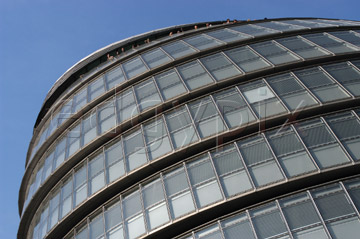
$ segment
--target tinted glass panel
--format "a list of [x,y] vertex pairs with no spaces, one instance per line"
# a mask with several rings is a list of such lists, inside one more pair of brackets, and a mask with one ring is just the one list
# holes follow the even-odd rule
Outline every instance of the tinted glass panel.
[[155,79],[157,83],[164,100],[166,100],[182,94],[186,92],[188,92],[187,91],[175,70],[171,70],[162,74],[155,76]]
[[135,86],[135,90],[140,110],[142,111],[155,105],[159,104],[161,101],[161,99],[157,89],[154,82],[153,83],[153,79],[149,79],[149,80]]
[[221,80],[238,75],[242,74],[223,54],[219,53],[217,54],[206,57],[200,59],[201,61],[208,70],[213,75],[216,80]]
[[195,50],[186,44],[181,41],[179,41],[166,45],[162,46],[163,49],[170,55],[175,59],[177,59],[179,58],[193,53],[196,52]]
[[200,87],[205,85],[213,83],[212,79],[199,63],[196,61],[194,61],[187,64],[180,66],[177,68],[181,76],[187,85],[190,90],[192,90]]
[[137,57],[123,64],[123,67],[127,77],[129,79],[146,71],[147,69],[144,64],[139,57]]
[[184,41],[195,47],[200,50],[202,50],[219,45],[223,44],[222,43],[218,41],[203,34],[197,36],[189,38],[185,38]]
[[153,68],[171,61],[171,59],[163,52],[159,49],[156,49],[149,52],[145,53],[141,55],[146,63],[149,67],[149,68]]
[[304,35],[302,36],[309,40],[315,43],[336,54],[337,53],[343,53],[350,52],[358,50],[357,49],[353,47],[342,41],[336,39],[324,33],[317,33],[319,34]]

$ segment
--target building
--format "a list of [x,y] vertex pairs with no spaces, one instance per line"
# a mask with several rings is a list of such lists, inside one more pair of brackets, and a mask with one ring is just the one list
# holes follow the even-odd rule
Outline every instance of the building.
[[17,238],[93,238],[319,238],[355,238],[360,232],[360,117],[360,22],[341,20],[304,18],[200,23],[176,26],[150,32],[117,42],[95,52],[76,64],[59,78],[47,95],[36,122],[26,161],[26,168],[19,194],[19,210],[21,217]]

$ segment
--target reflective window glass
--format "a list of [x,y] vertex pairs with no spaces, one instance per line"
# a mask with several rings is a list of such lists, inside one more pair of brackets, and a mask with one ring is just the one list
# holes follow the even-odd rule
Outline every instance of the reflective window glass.
[[290,37],[286,38],[278,39],[276,41],[302,57],[306,59],[317,57],[325,56],[331,54],[318,47],[314,44],[309,42],[298,36],[293,36],[295,37]]
[[239,235],[243,235],[244,238],[253,239],[255,239],[254,233],[252,229],[249,221],[246,215],[244,213],[237,216],[222,221],[221,223],[224,235],[226,239],[238,239]]
[[292,74],[283,74],[277,76],[266,78],[267,81],[273,89],[279,96],[283,101],[289,109],[293,110],[300,109],[314,105],[318,103],[316,101],[305,89],[295,78]]
[[297,128],[300,135],[312,154],[318,165],[322,168],[330,167],[332,166],[349,162],[349,160],[327,128],[319,119],[307,121],[298,125]]
[[105,78],[106,86],[107,90],[109,90],[118,85],[124,81],[125,81],[125,78],[121,68],[121,66],[117,66],[105,74]]
[[272,63],[276,65],[281,64],[287,64],[291,62],[297,61],[301,60],[299,58],[273,41],[268,41],[266,42],[258,43],[250,45],[253,49],[259,53]]
[[105,228],[106,232],[107,232],[111,230],[122,222],[122,214],[121,209],[120,202],[117,201],[117,202],[111,205],[107,206],[106,206],[104,214],[105,220]]
[[87,89],[86,87],[81,90],[82,91],[76,92],[78,93],[74,95],[73,100],[72,111],[73,113],[77,112],[86,104],[87,100]]
[[104,235],[104,227],[103,218],[103,214],[101,213],[100,215],[90,221],[89,226],[89,238],[92,239],[98,239],[99,237]]
[[103,76],[100,77],[89,84],[88,89],[88,102],[90,102],[99,96],[104,93],[105,89],[104,90],[104,85]]
[[136,104],[133,92],[131,89],[128,90],[118,95],[116,98],[117,115],[119,123],[129,119],[138,114],[138,110]]
[[[59,126],[67,119],[71,117],[72,113],[72,112],[76,112],[72,110],[73,100],[74,99],[69,99],[71,100],[66,101],[64,105],[61,108],[58,118],[57,126]],[[75,99],[75,96],[74,97]]]
[[183,39],[186,42],[191,45],[200,50],[202,50],[213,47],[219,45],[224,44],[210,37],[203,34],[192,37]]
[[130,79],[146,71],[147,71],[147,69],[146,67],[140,58],[141,57],[137,57],[133,59],[127,62],[126,62],[122,65],[124,70],[128,80],[129,79]]
[[318,22],[314,22],[312,21],[313,19],[309,20],[288,20],[282,21],[282,22],[290,24],[293,24],[310,28],[320,28],[327,27],[331,26],[331,25],[323,23]]
[[206,34],[211,36],[222,41],[229,42],[237,41],[239,40],[251,38],[250,36],[234,31],[224,28],[226,29],[215,30],[217,31],[206,32]]
[[135,191],[135,192],[123,198],[123,207],[124,218],[125,220],[128,237],[126,238],[135,238],[145,233],[145,229],[144,218],[142,212],[141,200],[139,191]]
[[278,33],[279,31],[263,27],[251,24],[247,24],[245,25],[238,26],[229,28],[232,30],[233,30],[253,36],[258,36],[271,34]]
[[61,212],[60,219],[67,215],[71,210],[73,205],[72,200],[73,181],[72,178],[70,178],[64,182],[61,189]]
[[326,102],[340,99],[349,97],[344,90],[343,90],[328,76],[322,71],[318,68],[312,68],[304,70],[294,72],[297,77],[323,102]]
[[261,80],[252,83],[246,84],[240,88],[245,97],[248,101],[259,118],[265,118],[269,117],[273,115],[284,113],[286,112],[286,110],[265,83]]
[[63,137],[56,141],[56,146],[54,160],[54,169],[58,168],[64,161],[65,160],[66,144],[66,137]]
[[267,68],[271,67],[269,63],[268,63],[255,53],[247,46],[243,46],[245,47],[242,47],[227,51],[225,51],[225,54],[229,56],[229,58],[239,66],[244,72],[248,72],[255,71],[259,69]]
[[151,160],[155,159],[172,151],[172,149],[169,138],[162,119],[154,121],[148,123],[144,125],[144,134],[148,151],[150,161]]
[[97,125],[96,116],[96,112],[89,115],[82,120],[82,145],[86,145],[87,144],[94,139],[97,135]]
[[222,148],[221,150],[214,150],[211,154],[215,167],[220,179],[220,182],[224,191],[226,197],[230,197],[235,195],[252,189],[252,186],[249,178],[245,170],[244,171],[244,166],[235,146],[232,144]]
[[87,191],[87,174],[86,165],[83,165],[75,172],[74,177],[74,208],[86,199],[88,194]]
[[147,52],[141,55],[144,60],[149,67],[149,68],[153,68],[171,61],[171,59],[163,52],[158,48],[157,49]]
[[140,129],[139,129],[134,132],[131,133],[124,136],[124,147],[126,162],[127,167],[127,171],[131,171],[139,167],[147,162],[146,151],[144,144],[143,137]]
[[185,107],[182,107],[166,114],[165,115],[165,116],[167,124],[172,141],[175,148],[179,148],[187,145],[193,142],[198,141],[198,137],[193,126],[191,122],[191,119]]
[[168,100],[169,99],[187,92],[187,91],[175,70],[170,70],[166,72],[155,76],[155,79],[158,86],[162,95],[164,100]]
[[77,229],[77,232],[75,238],[78,239],[88,239],[89,235],[87,234],[89,234],[87,224],[86,225],[79,229]]
[[119,139],[119,141],[112,145],[108,147],[105,147],[105,161],[107,173],[107,183],[111,183],[112,182],[118,178],[124,175],[125,173],[124,165],[122,147],[122,143]]
[[70,130],[67,135],[68,138],[67,143],[67,154],[66,158],[67,158],[73,155],[80,147],[81,132],[80,131],[80,122],[79,122],[71,129]]
[[226,122],[231,128],[245,125],[257,119],[253,115],[245,102],[235,88],[233,88],[228,90],[214,94],[214,98],[217,105]]
[[359,49],[355,49],[357,48],[351,46],[343,41],[336,39],[333,37],[325,33],[318,33],[314,34],[305,35],[301,36],[319,45],[332,52],[336,54],[339,53],[343,53],[356,51]]
[[212,226],[210,226],[195,233],[195,238],[198,239],[222,239],[223,237],[218,225],[216,224]]
[[194,61],[178,67],[177,68],[182,78],[185,82],[186,83],[188,88],[191,90],[198,88],[205,85],[213,83],[212,79],[199,63],[196,61]]
[[257,187],[266,185],[274,182],[283,180],[284,178],[279,167],[275,161],[273,157],[269,148],[261,136],[257,136],[238,142],[238,144],[240,151],[252,177],[254,182]]
[[283,32],[296,30],[300,29],[304,29],[306,27],[296,25],[288,24],[283,22],[271,21],[272,22],[268,22],[256,23],[257,26],[260,26],[270,28],[276,30],[283,31]]
[[52,171],[53,162],[54,152],[53,150],[49,150],[51,151],[46,154],[46,158],[45,160],[43,173],[42,182],[44,182],[50,175]]
[[183,167],[179,167],[181,168],[172,171],[164,175],[164,182],[170,208],[171,214],[173,218],[177,218],[195,210],[195,208],[191,193],[190,192],[188,181]]
[[300,140],[290,127],[284,127],[281,131],[277,130],[271,131],[267,133],[268,139],[271,146],[281,165],[288,177],[292,177],[301,174],[307,173],[311,171],[315,171],[317,169],[309,156],[305,150]]
[[352,44],[356,46],[360,46],[360,34],[357,33],[353,31],[340,31],[338,32],[330,32],[329,34],[333,35],[334,36]]
[[349,181],[346,183],[345,183],[347,190],[353,202],[358,210],[360,210],[360,181],[357,179]]
[[135,86],[135,91],[136,95],[139,105],[140,110],[142,111],[155,105],[159,104],[161,101],[161,99],[158,91],[152,78],[148,80]]
[[195,198],[199,208],[206,206],[215,202],[223,199],[218,182],[217,182],[213,168],[210,161],[208,157],[205,156],[192,162],[187,165],[189,177],[193,188]]
[[98,114],[99,126],[100,134],[102,134],[110,129],[115,127],[116,123],[115,108],[115,104],[114,99],[115,98],[111,99],[107,102],[102,105],[98,108]]
[[355,160],[360,160],[360,125],[358,120],[355,116],[350,113],[344,113],[342,114],[332,115],[325,118],[333,131],[353,158]]
[[207,69],[214,77],[217,81],[243,74],[221,53],[219,53],[206,57],[200,59],[200,60]]
[[89,188],[89,195],[90,195],[96,192],[105,186],[105,179],[104,162],[104,158],[102,153],[100,153],[100,154],[90,159],[89,160],[88,168]]
[[348,63],[344,62],[342,63],[327,65],[323,66],[324,69],[341,84],[349,91],[354,95],[356,96],[360,96],[360,72]]
[[177,41],[173,43],[172,43],[162,46],[163,49],[170,55],[175,59],[181,58],[182,57],[193,53],[196,52],[195,50],[186,44],[181,41]]
[[202,138],[210,136],[223,131],[227,129],[223,122],[216,108],[209,97],[193,102],[189,104],[189,109],[192,116],[194,120],[196,126]]
[[51,199],[49,204],[50,206],[49,218],[48,227],[48,231],[58,222],[59,218],[60,199],[60,190],[56,190]]

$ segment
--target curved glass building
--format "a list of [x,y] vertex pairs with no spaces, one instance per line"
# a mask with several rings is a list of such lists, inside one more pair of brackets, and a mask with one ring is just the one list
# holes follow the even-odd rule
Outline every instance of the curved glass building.
[[292,238],[356,238],[360,233],[360,82],[360,22],[355,21],[311,18],[285,19],[250,21],[225,21],[179,25],[149,32],[114,43],[93,53],[76,64],[57,80],[47,95],[36,121],[26,160],[26,168],[19,193],[19,211],[21,218],[17,239],[63,238],[70,239],[198,238]]

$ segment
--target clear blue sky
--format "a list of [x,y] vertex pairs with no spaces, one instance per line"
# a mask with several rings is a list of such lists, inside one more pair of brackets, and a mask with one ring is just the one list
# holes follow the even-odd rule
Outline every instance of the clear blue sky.
[[220,0],[185,0],[181,1],[161,0],[157,1],[143,0],[132,1],[117,0],[0,0],[0,156],[0,239],[15,239],[19,220],[17,205],[18,197],[18,191],[23,173],[26,153],[32,134],[32,130],[37,114],[48,91],[55,81],[69,68],[75,63],[92,52],[113,42],[144,32],[168,26],[193,22],[232,19],[256,19],[282,17],[322,17],[360,20],[359,8],[360,4],[359,0],[286,0],[254,0],[248,1],[234,0],[230,1]]

